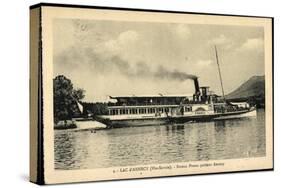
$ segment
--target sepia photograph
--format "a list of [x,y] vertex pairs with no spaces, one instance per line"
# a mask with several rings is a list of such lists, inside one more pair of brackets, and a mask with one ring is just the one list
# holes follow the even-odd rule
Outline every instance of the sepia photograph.
[[260,157],[265,156],[265,111],[264,42],[264,31],[262,27],[166,23],[132,22],[74,19],[56,19],[53,23],[54,46],[53,51],[54,101],[55,169],[70,170],[74,169],[97,168],[196,161]]
[[[56,183],[144,178],[264,170],[273,170],[273,150],[272,39],[272,19],[268,17],[255,17],[144,10],[95,7],[59,7],[44,5],[39,9],[34,9],[33,14],[40,16],[32,18],[34,25],[38,24],[39,38],[38,46],[40,57],[34,52],[34,62],[38,61],[42,63],[32,65],[40,71],[38,85],[42,84],[42,89],[34,87],[34,92],[42,102],[41,115],[42,129],[38,130],[39,143],[37,147],[43,155],[33,157],[40,159],[38,176],[48,183]],[[34,75],[39,76],[35,70]]]

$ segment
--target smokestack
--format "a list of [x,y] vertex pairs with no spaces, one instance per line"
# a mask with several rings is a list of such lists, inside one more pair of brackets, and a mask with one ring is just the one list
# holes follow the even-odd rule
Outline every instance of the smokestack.
[[198,79],[197,77],[193,79],[194,81],[195,90],[195,94],[199,94],[200,92],[199,84]]

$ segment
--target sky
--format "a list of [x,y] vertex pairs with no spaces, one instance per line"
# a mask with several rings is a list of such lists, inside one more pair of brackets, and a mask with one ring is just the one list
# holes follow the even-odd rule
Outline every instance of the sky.
[[264,32],[262,27],[244,26],[234,26],[197,24],[135,22],[69,19],[55,19],[53,23],[53,50],[54,76],[63,75],[71,80],[75,88],[81,88],[86,91],[84,101],[90,102],[107,101],[108,96],[119,95],[178,94],[192,94],[195,88],[191,79],[195,74],[199,79],[200,86],[210,86],[210,90],[220,95],[221,91],[218,69],[216,62],[214,44],[217,47],[224,88],[226,94],[234,90],[253,75],[264,75]]

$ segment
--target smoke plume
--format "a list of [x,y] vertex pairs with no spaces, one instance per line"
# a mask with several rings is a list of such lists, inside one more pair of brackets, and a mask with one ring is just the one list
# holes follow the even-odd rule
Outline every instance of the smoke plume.
[[94,70],[96,72],[104,74],[114,71],[118,71],[121,74],[127,77],[132,78],[142,77],[158,79],[163,79],[177,81],[184,81],[188,79],[193,79],[197,78],[197,76],[178,71],[179,70],[171,70],[161,65],[153,69],[144,62],[140,62],[133,64],[125,60],[118,55],[106,57],[92,50],[88,49],[84,50],[82,54],[81,51],[77,51],[73,50],[70,52],[61,54],[60,56],[56,58],[56,63],[61,64],[61,66],[69,66],[73,69],[77,68],[77,66],[85,66],[90,69]]

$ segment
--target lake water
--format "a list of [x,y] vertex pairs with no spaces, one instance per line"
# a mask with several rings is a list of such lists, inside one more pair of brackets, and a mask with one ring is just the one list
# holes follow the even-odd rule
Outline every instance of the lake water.
[[206,160],[233,159],[237,158],[256,157],[265,156],[265,121],[264,110],[258,110],[257,117],[209,122],[197,123],[189,123],[177,125],[152,126],[97,130],[94,134],[89,131],[61,130],[55,130],[55,168],[64,170],[69,169],[86,169],[138,165],[162,163],[182,162]]

